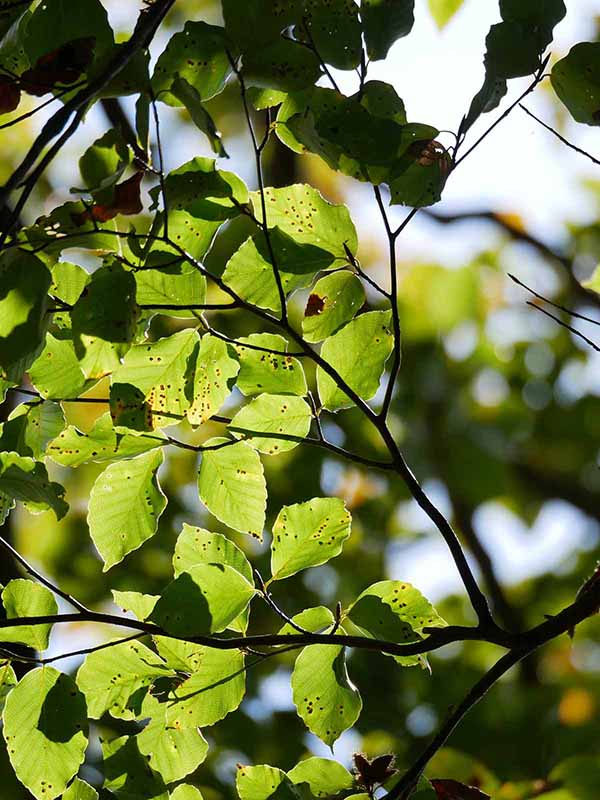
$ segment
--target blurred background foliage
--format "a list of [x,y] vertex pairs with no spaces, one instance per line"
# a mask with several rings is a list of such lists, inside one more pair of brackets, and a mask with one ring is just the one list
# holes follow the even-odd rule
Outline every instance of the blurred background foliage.
[[[403,365],[393,406],[392,428],[413,469],[456,525],[484,583],[486,578],[498,615],[508,627],[533,626],[569,603],[597,560],[600,529],[598,442],[600,435],[600,360],[597,351],[525,303],[532,297],[506,276],[510,271],[548,297],[600,321],[600,301],[578,283],[589,278],[600,256],[600,179],[594,173],[530,121],[523,122],[529,137],[519,143],[512,128],[503,145],[503,129],[451,183],[463,184],[431,213],[422,212],[399,244],[399,296],[403,333]],[[495,798],[518,800],[552,788],[547,778],[557,763],[572,757],[592,757],[581,774],[600,772],[600,627],[594,618],[579,627],[573,642],[564,635],[507,677],[469,715],[427,771],[479,784]],[[398,479],[338,461],[322,450],[300,447],[276,459],[264,458],[269,488],[268,528],[280,506],[325,493],[343,497],[353,514],[353,534],[339,559],[291,578],[278,601],[288,614],[313,605],[344,603],[381,577],[410,580],[431,599],[445,618],[456,625],[473,621],[449,555]],[[157,594],[171,577],[171,549],[184,521],[218,531],[223,528],[197,501],[195,454],[179,450],[170,454],[159,479],[170,501],[158,534],[106,576],[89,539],[86,521],[89,487],[103,465],[87,465],[71,473],[53,465],[56,478],[66,485],[72,512],[58,524],[50,512],[34,517],[21,510],[11,516],[2,534],[64,589],[97,609],[112,608],[109,587]],[[400,671],[390,658],[366,652],[352,653],[350,671],[366,703],[358,724],[337,742],[334,754],[346,764],[357,750],[370,756],[392,750],[400,764],[411,762],[448,711],[500,654],[492,645],[469,643],[448,646],[431,656],[432,675],[415,668]],[[207,800],[234,795],[235,762],[275,764],[288,769],[305,753],[325,754],[322,745],[304,729],[292,706],[289,678],[293,655],[273,658],[248,671],[248,694],[240,710],[206,733],[211,754],[192,779]],[[368,273],[387,285],[386,245],[367,192],[311,156],[297,157],[272,138],[265,156],[268,185],[311,182],[330,199],[349,203],[359,232],[361,264]],[[543,155],[559,162],[575,212],[561,216],[535,187],[535,177],[520,176],[526,187],[515,186],[514,202],[477,190],[509,168],[513,150],[527,147],[533,164],[539,137]],[[27,212],[32,219],[68,198],[68,186],[78,185],[77,159],[83,149],[110,126],[98,107],[38,187]],[[254,186],[251,154],[235,84],[207,105],[222,132],[233,168]],[[160,106],[168,168],[194,155],[210,155],[208,145],[180,110]],[[328,438],[374,457],[385,455],[357,411],[349,410],[327,424]],[[425,2],[420,0],[414,38],[424,29],[433,43],[447,36],[474,38],[473,0],[466,0],[446,29],[436,32]],[[220,4],[201,0],[180,0],[151,49],[156,57],[169,36],[191,17],[219,23]],[[1,181],[11,173],[39,128],[42,115],[2,131]],[[51,654],[98,641],[111,633],[84,625],[54,628]],[[247,234],[243,219],[224,228],[206,261],[217,274]],[[559,130],[574,134],[565,114],[542,85],[535,101]],[[125,37],[142,3],[107,2],[114,25]],[[1,798],[20,800],[29,794],[16,783],[3,751],[0,755]],[[105,407],[69,404],[68,421],[87,431]],[[246,335],[254,326],[242,311],[213,321],[234,336]],[[266,567],[269,547],[232,534],[260,568]],[[268,607],[256,604],[250,632],[272,630],[277,623]],[[597,798],[600,787],[582,787],[569,794],[548,792],[548,799]],[[177,320],[157,315],[151,322],[156,336],[176,330]],[[131,724],[105,719],[99,725],[101,736],[114,736]],[[452,69],[429,51],[415,69]],[[587,38],[595,37],[594,3],[584,3]],[[94,783],[100,752],[90,751],[85,777]],[[600,329],[575,321],[582,331],[600,343]],[[295,313],[301,315],[308,292],[296,292]],[[396,44],[385,77],[394,81],[394,53],[406,45]],[[491,2],[485,21],[487,27],[498,11]],[[416,78],[397,79],[399,93]],[[486,219],[470,217],[478,211],[494,212]],[[220,432],[207,424],[206,439]],[[478,86],[478,72],[465,91]],[[436,214],[458,217],[440,222]],[[212,289],[208,301],[222,300]],[[552,218],[539,221],[544,208]]]

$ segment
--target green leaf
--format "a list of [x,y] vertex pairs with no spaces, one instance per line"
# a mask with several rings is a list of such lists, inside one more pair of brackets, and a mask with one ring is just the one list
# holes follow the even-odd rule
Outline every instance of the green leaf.
[[[11,370],[19,366],[19,362],[23,359],[25,368],[33,361],[41,349],[47,323],[48,291],[52,281],[50,272],[40,259],[29,253],[15,248],[3,252],[0,258],[0,377],[11,379]],[[16,375],[16,380],[20,380],[20,375]]]
[[93,37],[95,41],[96,53],[113,45],[113,33],[108,21],[107,13],[100,0],[79,0],[75,7],[70,0],[45,0],[45,2],[37,6],[26,28],[25,47],[29,59],[32,64],[40,57],[75,39]]
[[83,762],[87,745],[87,716],[84,698],[71,678],[47,665],[30,671],[23,677],[7,698],[3,716],[3,732],[12,766],[18,778],[37,800],[51,800],[62,793]]
[[[329,609],[323,606],[314,607],[306,609],[293,616],[292,619],[297,625],[313,633],[320,632],[325,632],[332,627],[334,623],[334,619],[333,615]],[[286,635],[299,633],[290,623],[287,623],[280,629],[279,634]]]
[[266,800],[270,797],[276,797],[276,800],[297,800],[297,796],[289,779],[282,770],[267,765],[245,766],[239,765],[236,775],[236,787],[240,800]]
[[147,726],[136,737],[140,753],[146,757],[151,768],[161,775],[165,783],[170,783],[181,779],[194,771],[206,758],[208,751],[208,744],[197,727],[188,727],[184,728],[171,724],[167,719],[171,709],[163,704],[159,716],[153,716]]
[[[264,350],[274,350],[280,353],[287,351],[287,342],[281,335],[265,333],[256,333],[244,338],[239,339],[240,345],[236,346],[240,367],[236,385],[242,394],[249,396],[262,393],[277,394],[306,395],[307,386],[303,368],[299,360],[291,356],[277,355]],[[246,343],[255,347],[245,347]]]
[[194,265],[181,259],[174,263],[173,254],[154,250],[149,255],[144,268],[135,272],[137,301],[140,306],[181,306],[181,308],[157,309],[153,312],[169,316],[187,318],[193,317],[193,312],[186,310],[189,305],[199,305],[204,303],[206,294],[206,279]]
[[69,426],[50,442],[45,452],[53,461],[64,466],[76,467],[89,462],[111,462],[132,457],[161,446],[167,441],[157,433],[150,436],[119,433],[115,429],[108,411],[97,419],[89,433],[83,433],[74,426]]
[[234,349],[222,340],[209,334],[202,336],[196,362],[192,394],[192,401],[187,413],[187,418],[192,425],[200,425],[209,420],[221,407],[229,395],[235,378],[239,372],[240,366],[238,361],[234,356]]
[[224,650],[196,645],[162,637],[156,637],[156,643],[160,654],[172,668],[191,673],[190,677],[170,692],[166,717],[168,724],[179,729],[212,726],[240,706],[245,693],[245,678],[244,655],[238,649]]
[[[261,394],[241,409],[234,417],[228,428],[235,437],[242,438],[259,451],[268,455],[272,455],[292,450],[308,435],[313,415],[308,404],[300,397],[284,395]],[[285,439],[286,435],[297,439]],[[253,435],[264,432],[265,436]]]
[[[50,590],[42,585],[26,579],[15,579],[8,582],[2,592],[2,602],[6,611],[6,619],[14,619],[22,617],[47,616],[56,615],[59,610],[54,596]],[[1,629],[0,635],[3,642],[15,642],[27,645],[38,651],[42,651],[47,648],[52,624],[16,627]]]
[[51,267],[52,279],[52,284],[50,290],[51,294],[69,305],[74,305],[79,298],[83,290],[90,280],[90,275],[79,265],[60,260]]
[[183,419],[191,403],[191,389],[192,371],[199,339],[197,332],[192,329],[186,329],[154,342],[134,345],[125,357],[122,364],[112,375],[111,409],[115,418],[115,424],[125,424],[120,418],[121,409],[120,404],[122,386],[127,385],[139,390],[144,412],[144,419],[148,420],[151,427],[155,428],[175,424]]
[[112,589],[111,591],[115,604],[121,607],[124,613],[130,612],[134,614],[138,620],[146,620],[150,615],[159,597],[158,595],[150,595],[132,591],[120,591]]
[[398,160],[392,167],[389,175],[386,179],[390,189],[390,205],[400,204],[416,208],[426,207],[439,201],[446,182],[452,168],[452,161],[448,152],[437,142],[429,138],[414,143],[403,157]]
[[74,780],[63,794],[62,800],[98,800],[98,794],[96,790],[86,782],[76,777]]
[[281,580],[309,567],[320,565],[340,554],[345,540],[350,536],[351,516],[340,498],[314,498],[306,502],[283,507],[279,513],[273,527],[273,538],[271,546],[271,564],[272,580]]
[[140,455],[127,461],[109,465],[97,479],[91,491],[88,515],[88,523],[92,539],[104,562],[104,572],[119,562],[129,553],[138,548],[157,531],[159,518],[166,507],[167,500],[160,487],[156,474],[163,461],[163,453],[159,451]]
[[[233,568],[242,575],[250,584],[254,585],[252,567],[243,552],[229,539],[220,533],[213,533],[201,528],[191,526],[185,523],[176,543],[173,558],[173,563],[175,578],[198,563],[217,563],[224,564]],[[229,624],[229,628],[245,633],[247,628],[249,608]]]
[[114,261],[97,270],[93,275],[90,282],[71,311],[75,350],[85,376],[89,378],[100,378],[114,370],[119,366],[121,358],[127,351],[135,333],[138,311],[136,303],[135,282],[133,275],[125,270],[118,261]]
[[414,0],[361,0],[360,13],[362,21],[368,56],[370,60],[380,60],[386,57],[391,46],[396,40],[409,34],[414,24]]
[[199,563],[182,573],[165,588],[149,619],[174,636],[200,636],[223,631],[243,612],[255,593],[254,587],[239,573],[233,568],[223,564],[213,564]]
[[317,757],[311,757],[300,762],[291,770],[287,773],[290,780],[295,784],[307,783],[312,794],[317,797],[325,797],[338,794],[342,791],[352,788],[354,781],[353,777],[344,766],[333,760]]
[[77,684],[86,697],[89,718],[100,719],[106,711],[116,718],[132,719],[135,715],[129,707],[129,700],[138,690],[150,686],[159,678],[174,674],[157,655],[141,643],[133,641],[118,644],[106,649],[88,654],[77,673]]
[[[376,394],[386,361],[393,349],[393,337],[390,329],[391,311],[374,311],[361,314],[324,342],[321,351],[321,356],[334,368],[353,390],[366,401]],[[342,390],[338,388],[331,377],[320,368],[317,371],[317,383],[320,399],[324,408],[333,411],[352,406],[352,402]]]
[[309,49],[296,42],[284,38],[244,51],[243,70],[246,81],[252,85],[286,92],[298,90],[314,85],[321,75],[321,67],[317,56]]
[[85,152],[79,161],[79,169],[87,191],[95,192],[112,186],[118,182],[130,161],[129,150],[120,132],[116,129],[111,129],[93,143]]
[[203,800],[203,797],[201,793],[196,787],[185,784],[180,784],[170,793],[170,800]]
[[346,668],[345,655],[345,648],[331,645],[311,645],[303,649],[297,658],[291,680],[294,701],[299,715],[309,730],[331,747],[344,731],[355,723],[360,714],[362,703],[359,692],[349,679]]
[[[2,714],[5,705],[6,699],[17,682],[17,678],[10,661],[6,660],[0,662],[0,714]],[[2,630],[2,634],[3,636],[6,629]]]
[[261,541],[264,526],[267,491],[263,468],[259,455],[251,446],[244,442],[224,445],[230,440],[218,438],[207,441],[204,446],[226,445],[218,449],[203,452],[198,481],[200,500],[216,518],[233,529],[251,535]]
[[50,481],[44,464],[11,452],[0,453],[0,493],[9,497],[23,502],[30,512],[37,513],[52,509],[59,520],[68,512],[68,505],[63,498],[66,490],[59,484]]
[[137,741],[135,737],[122,736],[109,742],[103,741],[102,746],[104,761],[104,788],[112,792],[120,800],[168,800],[169,794],[162,778],[148,766],[148,761],[139,751]]
[[73,343],[69,340],[57,339],[49,332],[46,337],[44,348],[41,353],[28,370],[31,381],[34,386],[44,398],[53,399],[73,398],[78,396],[85,387],[86,379],[76,355]]
[[[184,211],[192,217],[220,223],[239,214],[239,206],[247,204],[249,199],[247,187],[235,173],[217,169],[215,159],[196,157],[168,174],[165,180],[165,188],[168,196],[170,212]],[[156,204],[161,194],[161,187],[149,191]]]
[[[233,289],[238,296],[254,305],[279,312],[281,308],[280,299],[268,246],[263,233],[258,233],[244,242],[228,261],[223,277],[224,282]],[[276,227],[269,230],[269,238],[282,284],[286,295],[309,284],[315,273],[339,265],[333,254],[315,245],[297,242]]]
[[594,126],[600,125],[600,42],[580,42],[571,48],[567,56],[555,63],[551,72],[551,81],[554,89],[559,98],[569,111],[572,117],[578,122]]
[[223,90],[232,70],[227,52],[227,43],[224,29],[201,22],[187,21],[184,30],[173,35],[157,61],[152,81],[153,90],[160,100],[171,105],[180,105],[179,98],[172,96],[172,78],[177,74],[189,84],[198,94],[201,101],[205,101],[218,94]]
[[463,4],[464,0],[428,0],[430,12],[439,29],[443,29],[456,14]]
[[[329,253],[343,264],[347,263],[347,255],[344,247],[344,243],[352,254],[356,254],[358,244],[356,231],[346,206],[329,203],[315,188],[305,184],[296,184],[281,188],[267,188],[265,192],[267,224],[271,228],[278,227],[281,232],[291,237],[296,243],[315,246]],[[258,219],[263,222],[259,192],[251,192],[250,196]]]
[[212,117],[203,105],[200,92],[184,78],[177,74],[171,86],[171,93],[187,110],[194,125],[208,137],[212,151],[220,157],[228,157],[219,133]]
[[352,319],[365,302],[366,298],[362,283],[356,275],[347,271],[341,271],[324,277],[318,281],[312,290],[305,310],[302,325],[304,337],[307,341],[312,343],[321,341],[327,338]]
[[[446,623],[422,594],[410,584],[399,581],[386,580],[375,583],[363,591],[347,611],[347,618],[358,627],[361,634],[400,643],[409,643],[421,640],[423,629],[427,627],[445,627]],[[422,656],[397,657],[398,663],[407,666],[425,663]]]
[[65,418],[61,407],[54,402],[35,402],[19,404],[10,414],[7,421],[1,425],[0,450],[17,452],[21,456],[31,456],[36,459],[41,459],[46,455],[48,443],[62,431],[65,425]]
[[248,98],[256,110],[263,110],[275,107],[281,104],[286,99],[286,93],[277,90],[269,89],[263,89],[256,87],[250,87],[247,91]]
[[339,69],[350,70],[359,66],[361,57],[361,28],[358,12],[358,7],[354,0],[330,0],[326,2],[319,0],[305,0],[303,23],[296,28],[296,33],[300,39],[309,38],[322,60]]

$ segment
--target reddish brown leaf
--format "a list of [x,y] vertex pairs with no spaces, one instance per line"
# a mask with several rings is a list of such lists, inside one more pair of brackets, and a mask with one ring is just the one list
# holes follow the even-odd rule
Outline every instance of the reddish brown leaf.
[[21,77],[21,86],[27,93],[37,96],[41,96],[49,92],[58,84],[69,85],[77,81],[89,66],[93,58],[95,45],[95,37],[84,37],[68,42],[55,50],[40,57],[34,66],[23,73]]
[[490,796],[479,789],[475,787],[466,785],[458,781],[450,779],[431,779],[430,781],[436,793],[439,800],[490,800]]
[[113,200],[108,204],[97,204],[81,213],[72,215],[73,222],[78,226],[82,225],[88,220],[94,220],[98,222],[106,222],[119,214],[130,215],[140,213],[143,208],[140,193],[140,185],[144,173],[140,171],[122,183],[115,186]]
[[20,90],[16,82],[8,76],[0,76],[0,114],[5,114],[15,110],[18,106],[20,101]]
[[305,317],[309,317],[321,314],[324,308],[325,304],[324,298],[314,293],[309,296],[305,310]]
[[383,783],[390,777],[394,775],[397,771],[394,767],[394,756],[391,754],[385,754],[377,757],[371,760],[358,753],[353,756],[358,781],[370,794],[374,787]]

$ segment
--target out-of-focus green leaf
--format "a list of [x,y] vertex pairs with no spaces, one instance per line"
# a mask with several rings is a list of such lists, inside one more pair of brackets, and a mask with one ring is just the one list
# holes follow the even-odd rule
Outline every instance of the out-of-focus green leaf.
[[460,9],[463,4],[464,0],[428,0],[429,4],[429,10],[437,25],[441,29],[445,27]]

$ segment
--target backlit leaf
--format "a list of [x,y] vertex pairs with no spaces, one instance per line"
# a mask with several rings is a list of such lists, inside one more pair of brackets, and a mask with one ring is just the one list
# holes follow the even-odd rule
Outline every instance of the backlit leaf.
[[83,762],[87,745],[87,717],[84,697],[79,691],[72,678],[48,666],[44,666],[31,671],[23,677],[7,698],[3,716],[3,732],[12,766],[17,776],[37,800],[51,800],[62,793]]
[[[6,614],[7,619],[13,619],[21,617],[46,616],[57,615],[58,607],[54,596],[50,590],[42,585],[26,579],[12,579],[4,588],[2,592],[2,601]],[[1,630],[0,635],[3,642],[18,642],[29,646],[38,651],[42,651],[47,648],[52,624],[41,624],[32,626],[9,627]]]
[[[370,399],[377,392],[386,361],[392,351],[393,339],[390,327],[391,311],[375,311],[365,313],[357,317],[324,342],[320,354],[364,400]],[[352,402],[336,384],[320,367],[317,372],[317,384],[322,405],[327,409],[333,411],[351,406]]]
[[229,440],[216,438],[207,441],[205,446],[226,445],[217,449],[205,451],[202,457],[198,480],[200,499],[212,514],[222,522],[235,530],[247,533],[261,540],[264,526],[267,492],[263,468],[259,455],[249,444],[242,442],[224,445]]
[[[248,396],[265,393],[276,394],[306,395],[307,389],[306,380],[301,362],[294,357],[280,354],[287,351],[287,342],[281,335],[266,333],[256,333],[239,340],[240,344],[236,348],[240,363],[240,369],[237,379],[237,387],[243,394]],[[276,353],[267,352],[273,349]]]
[[[228,428],[237,438],[242,438],[262,453],[271,455],[292,450],[308,435],[312,419],[312,413],[309,405],[300,397],[283,395],[261,394],[241,409],[234,417]],[[253,435],[264,432],[265,436]]]
[[239,372],[240,366],[232,347],[222,340],[214,336],[207,334],[202,337],[195,367],[191,404],[187,411],[187,418],[192,425],[199,425],[209,420],[221,407],[229,395],[235,378]]
[[150,452],[125,461],[109,465],[97,479],[91,491],[88,515],[88,522],[92,539],[104,562],[104,571],[118,563],[129,553],[142,545],[145,541],[156,533],[159,518],[165,509],[167,501],[159,485],[156,473],[163,460],[162,452]]
[[273,527],[273,538],[271,546],[271,564],[272,580],[279,580],[290,576],[304,569],[324,563],[341,552],[344,541],[350,536],[351,517],[342,500],[337,498],[314,498],[306,502],[283,507],[279,513]]
[[294,784],[307,783],[312,794],[317,797],[325,797],[337,794],[344,790],[352,788],[354,780],[352,775],[344,766],[333,760],[317,757],[311,757],[299,762],[294,768],[287,773],[289,778]]
[[6,452],[0,454],[0,494],[22,501],[31,513],[38,513],[52,508],[58,520],[62,518],[68,511],[68,505],[63,499],[65,492],[64,488],[58,483],[50,481],[44,464],[29,457],[20,456],[16,453]]
[[324,277],[316,283],[309,297],[302,322],[304,338],[310,342],[318,342],[330,336],[346,323],[350,321],[365,302],[365,293],[360,279],[355,275],[346,271],[341,271]]

